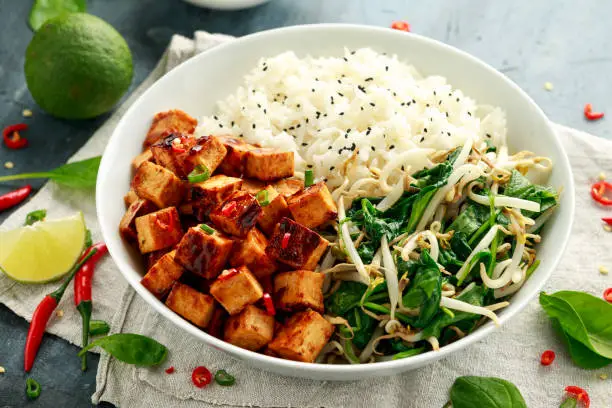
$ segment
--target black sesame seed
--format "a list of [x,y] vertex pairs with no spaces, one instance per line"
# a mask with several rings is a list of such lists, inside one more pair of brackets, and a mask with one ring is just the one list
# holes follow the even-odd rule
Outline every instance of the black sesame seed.
[[405,103],[401,103],[400,106],[405,106]]
[[296,127],[293,126],[289,127],[289,130],[295,130],[295,128]]
[[344,112],[340,112],[339,115],[342,116],[344,115]]
[[447,132],[447,136],[451,136],[451,133],[449,132]]
[[338,152],[338,154],[342,154],[343,149],[339,149]]
[[213,116],[214,120],[218,120],[218,117],[217,116]]
[[410,106],[412,102],[413,101],[408,101],[407,103],[406,101],[406,106]]
[[395,145],[392,145],[388,148],[391,150],[393,150],[395,147]]
[[456,102],[459,102],[460,100],[460,99],[458,96],[456,99]]
[[426,127],[425,129],[424,127],[424,133],[427,133],[428,132]]
[[356,144],[354,143],[353,142],[349,150],[354,151],[356,148]]
[[387,66],[385,66],[385,71],[388,71],[389,69],[389,67]]
[[345,74],[341,74],[341,78],[343,78],[347,76]]
[[395,98],[397,96],[396,92],[394,92],[392,93]]
[[425,139],[425,137],[422,137],[420,140],[420,142],[423,142]]
[[309,145],[307,144],[309,143],[304,142],[300,145],[305,146]]
[[361,105],[360,110],[363,111],[364,109],[363,105],[362,107]]
[[351,55],[355,55],[356,51],[352,51],[351,54]]
[[471,112],[467,112],[468,115],[471,116],[472,116]]
[[374,104],[376,103],[371,102],[369,104],[373,107],[377,106]]
[[348,133],[350,133],[352,129],[350,128],[349,128],[345,131]]
[[360,85],[357,86],[357,87],[361,92],[366,93],[366,91],[365,87],[364,87]]
[[328,150],[331,150],[332,148],[332,146],[328,146]]
[[242,138],[245,136],[242,134],[241,134],[238,136]]
[[223,128],[223,126],[220,122],[219,124],[219,127],[222,128]]
[[367,78],[363,81],[370,82],[368,81],[373,81],[374,78],[373,77],[369,77]]
[[311,90],[314,94],[315,90],[313,87]]
[[325,117],[327,117],[328,116],[326,112],[325,114],[322,115]]
[[309,118],[306,118],[305,120],[305,124],[306,122],[308,125],[309,121]]
[[371,146],[371,150],[374,151],[376,150],[374,146]]
[[267,109],[264,108],[263,111],[264,114],[267,114]]
[[436,92],[434,89],[433,94],[435,96],[436,96]]
[[343,96],[345,95],[339,92],[336,93],[341,97],[345,97]]
[[259,108],[261,108],[261,104],[258,103],[257,106]]
[[301,124],[297,124],[296,127],[296,128],[300,128],[301,126]]
[[426,104],[426,107],[430,107],[430,104]]
[[348,139],[348,133],[345,133],[344,137],[346,138],[344,139]]
[[449,97],[452,96],[452,94],[450,91],[448,95]]
[[449,113],[447,112],[445,112],[446,117],[448,118],[449,117]]
[[319,118],[321,114],[320,110],[319,112],[318,110],[316,113],[316,119],[320,119]]
[[307,167],[307,168],[311,168],[314,166],[312,164],[308,164]]
[[319,81],[319,78],[315,78],[315,81]]
[[231,124],[232,128],[235,124],[235,121],[232,121]]
[[256,124],[254,122],[252,125],[253,130],[254,129],[256,128]]
[[341,80],[339,79],[337,79],[338,84],[342,84]]
[[402,172],[403,171],[405,170],[405,166],[403,164],[401,167]]
[[267,71],[268,67],[266,65],[263,69],[263,71]]
[[332,106],[334,104],[334,100],[333,96],[330,97],[331,102]]
[[486,133],[486,137],[489,138],[491,138],[491,135],[488,133]]
[[327,182],[329,180],[326,178],[324,178],[324,182]]
[[412,103],[416,103],[416,100],[412,99]]
[[441,105],[442,104],[442,100],[439,100],[439,103],[437,104]]
[[332,166],[328,169],[331,171],[333,171],[335,168],[335,166]]
[[347,62],[348,62],[348,59],[345,57],[343,57],[344,61]]

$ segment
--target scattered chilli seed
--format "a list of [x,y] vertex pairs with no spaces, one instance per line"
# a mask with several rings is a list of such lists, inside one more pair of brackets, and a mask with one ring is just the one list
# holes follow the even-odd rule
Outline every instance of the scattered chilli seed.
[[606,176],[606,175],[603,171],[599,173],[598,177],[600,181],[601,181],[605,180]]
[[175,372],[175,370],[174,366],[172,366],[168,368],[164,371],[168,374],[171,374]]
[[14,168],[14,163],[10,161],[8,161],[4,163],[4,167],[8,169],[10,169]]
[[28,109],[24,109],[22,112],[22,116],[25,117],[31,117],[33,114],[32,110]]
[[604,373],[603,373],[599,375],[599,379],[604,380],[608,379],[608,375]]
[[603,226],[604,230],[607,232],[612,232],[612,227],[611,225],[607,225],[607,224]]
[[602,265],[598,268],[600,274],[604,275],[608,275],[609,271],[608,268]]
[[59,318],[63,317],[64,313],[65,312],[61,309],[57,309],[55,313],[58,318]]
[[4,367],[0,366],[0,374],[4,374],[6,371]]
[[544,89],[548,91],[552,91],[554,88],[553,84],[550,82],[545,82],[544,85]]

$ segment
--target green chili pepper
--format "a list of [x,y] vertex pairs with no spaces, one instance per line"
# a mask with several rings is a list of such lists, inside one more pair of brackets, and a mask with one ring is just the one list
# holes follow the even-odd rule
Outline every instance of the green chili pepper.
[[27,378],[26,383],[26,394],[28,398],[28,399],[33,400],[37,399],[40,395],[41,391],[41,387],[39,383],[35,380],[32,378]]
[[256,198],[257,200],[261,206],[265,206],[269,205],[269,194],[267,190],[261,190],[256,194]]
[[224,386],[231,386],[235,384],[235,377],[228,373],[227,371],[223,370],[218,370],[215,374],[215,380],[219,385]]
[[91,230],[87,229],[86,230],[85,247],[88,248],[93,245],[93,242]]
[[139,334],[122,333],[119,333],[100,338],[90,343],[77,354],[80,357],[93,347],[99,346],[114,357],[119,360],[126,363],[142,366],[158,365],[165,360],[168,351],[166,347],[153,339]]
[[110,332],[110,327],[108,323],[102,320],[91,320],[89,326],[89,333],[91,336],[108,334],[109,330]]
[[207,180],[210,176],[210,172],[206,166],[202,165],[197,165],[195,169],[187,176],[189,183],[199,183]]
[[25,224],[23,224],[27,226],[32,225],[36,222],[44,220],[47,214],[47,212],[44,208],[40,210],[36,210],[31,212],[26,215]]

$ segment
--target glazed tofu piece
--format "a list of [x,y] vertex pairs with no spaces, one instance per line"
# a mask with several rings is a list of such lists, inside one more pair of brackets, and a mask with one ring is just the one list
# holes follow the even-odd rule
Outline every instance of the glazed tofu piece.
[[146,149],[132,160],[132,166],[134,170],[137,170],[143,162],[148,161],[153,161],[153,154],[151,150],[152,149]]
[[178,212],[175,207],[170,207],[136,218],[135,224],[140,252],[144,254],[172,247],[180,241],[183,234]]
[[266,187],[266,183],[263,182],[258,180],[248,179],[243,179],[243,183],[241,189],[243,191],[245,191],[253,195],[255,195]]
[[172,248],[167,248],[160,250],[149,253],[145,255],[145,261],[146,269],[147,271],[153,267],[153,265],[166,254],[172,251]]
[[[262,209],[262,212],[257,221],[260,228],[269,236],[272,234],[277,223],[284,217],[288,217],[290,214],[287,203],[284,197],[277,192],[275,188],[271,186],[265,188],[266,194],[259,193],[260,195],[255,197],[259,199]],[[263,202],[258,198],[262,196],[268,200]]]
[[245,156],[245,164],[244,173],[245,177],[252,178],[264,181],[270,181],[292,176],[294,173],[294,153],[281,151],[270,148],[257,148],[247,152]]
[[274,276],[274,296],[276,307],[281,310],[291,312],[309,309],[312,309],[320,313],[324,313],[324,301],[322,289],[325,276],[320,273],[304,270],[284,272]]
[[162,138],[172,133],[193,134],[197,125],[197,120],[180,110],[168,110],[170,111],[160,112],[155,115],[143,145],[145,149],[158,141]]
[[255,146],[247,143],[242,140],[228,136],[217,136],[218,138],[223,144],[227,150],[227,154],[219,167],[220,172],[227,175],[239,177],[244,173],[246,158],[246,153],[251,150],[255,149]]
[[214,176],[203,182],[190,184],[188,199],[193,208],[193,213],[198,219],[202,220],[209,215],[211,211],[225,200],[234,192],[239,190],[242,185],[242,179],[219,174]]
[[202,229],[201,226],[196,226],[189,229],[187,233],[183,236],[178,245],[175,261],[191,272],[206,279],[214,279],[223,269],[227,261],[233,246],[233,241],[224,235],[216,231],[210,234]]
[[295,314],[288,320],[276,334],[274,338],[268,345],[268,349],[274,354],[282,358],[296,361],[307,362],[314,362],[316,358],[330,338],[333,331],[333,325],[315,311],[311,310],[306,310]]
[[206,330],[207,333],[217,338],[222,339],[223,337],[225,324],[229,317],[228,313],[221,307],[215,307],[212,318],[211,319]]
[[315,228],[331,220],[337,219],[337,207],[327,187],[323,181],[308,187],[301,192],[294,195],[287,200],[288,207],[295,221],[309,228]]
[[159,208],[164,208],[178,205],[183,199],[185,195],[185,187],[183,181],[178,178],[174,173],[159,165],[147,161],[141,164],[136,173],[132,182],[132,187],[138,196],[151,201]]
[[252,228],[243,240],[237,240],[234,245],[234,248],[230,257],[229,262],[231,266],[236,267],[242,265],[246,265],[253,274],[259,279],[272,274],[276,271],[277,267],[276,263],[266,254],[265,249],[268,245],[268,241],[264,234],[256,228]]
[[158,165],[162,166],[182,178],[186,178],[187,174],[184,173],[183,168],[183,163],[188,155],[188,151],[195,143],[195,139],[178,133],[171,133],[161,139],[150,147],[154,160]]
[[127,208],[134,202],[138,200],[139,198],[135,191],[132,189],[130,189],[126,195],[124,197],[124,202]]
[[296,269],[309,270],[314,270],[319,260],[324,253],[330,243],[313,231],[296,222],[285,217],[277,225],[266,249],[266,253],[274,259]]
[[119,229],[123,238],[131,242],[136,241],[137,235],[135,227],[135,218],[148,214],[157,210],[157,209],[153,203],[147,200],[142,199],[138,199],[129,206],[120,222]]
[[216,207],[210,214],[210,219],[219,229],[228,234],[239,237],[245,237],[250,229],[254,227],[262,211],[261,207],[255,197],[251,194],[241,191],[236,191],[229,196],[226,201]]
[[258,351],[266,345],[273,339],[275,318],[253,305],[249,305],[239,314],[229,317],[225,326],[224,336],[224,340],[239,347],[254,351]]
[[183,164],[183,172],[187,175],[197,168],[207,170],[209,175],[212,175],[221,163],[227,154],[227,150],[221,141],[217,138],[213,136],[203,136],[195,139],[195,143],[188,151]]
[[231,316],[239,313],[248,305],[256,302],[263,297],[263,289],[255,277],[246,266],[244,266],[223,271],[211,285],[210,289],[210,293],[226,310]]
[[176,282],[173,286],[171,291],[165,303],[173,311],[202,329],[207,327],[213,315],[215,307],[214,299],[210,296],[181,283]]
[[162,299],[172,288],[174,284],[182,275],[184,271],[181,265],[177,264],[174,260],[174,258],[176,251],[171,251],[157,260],[154,265],[150,268],[141,281],[141,284],[144,286],[159,299]]
[[299,192],[304,189],[304,184],[302,180],[294,179],[283,179],[271,184],[278,192],[281,195],[286,199]]

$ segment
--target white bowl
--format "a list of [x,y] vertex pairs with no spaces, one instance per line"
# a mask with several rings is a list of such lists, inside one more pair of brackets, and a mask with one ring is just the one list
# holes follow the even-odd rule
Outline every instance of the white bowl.
[[438,74],[447,77],[450,83],[481,103],[499,106],[506,111],[510,147],[515,150],[526,149],[551,158],[554,163],[551,185],[564,188],[560,207],[546,227],[538,253],[542,264],[520,291],[512,298],[511,305],[500,313],[500,321],[505,322],[512,318],[520,318],[519,313],[539,292],[557,265],[568,240],[574,214],[574,188],[569,162],[560,142],[543,112],[517,85],[485,63],[457,49],[427,38],[390,29],[350,25],[327,24],[289,27],[253,34],[215,48],[199,55],[181,65],[162,78],[142,95],[126,113],[117,126],[104,153],[97,184],[97,210],[103,236],[111,255],[122,274],[143,299],[177,326],[201,341],[259,368],[290,376],[297,376],[323,380],[353,380],[366,377],[390,375],[417,368],[431,363],[482,339],[496,328],[490,322],[467,336],[435,352],[429,352],[406,359],[365,365],[327,365],[302,363],[275,358],[242,349],[210,336],[174,313],[140,284],[143,271],[139,259],[122,240],[118,232],[118,225],[125,210],[122,196],[128,191],[132,175],[131,161],[141,150],[141,145],[154,114],[172,108],[182,109],[197,118],[212,113],[216,102],[234,91],[243,79],[243,75],[254,66],[260,58],[293,49],[298,55],[333,56],[342,55],[344,48],[370,47],[380,52],[395,54],[412,64],[424,74]]
[[261,4],[268,2],[270,0],[184,0],[186,2],[197,6],[220,10],[236,10],[254,7]]

